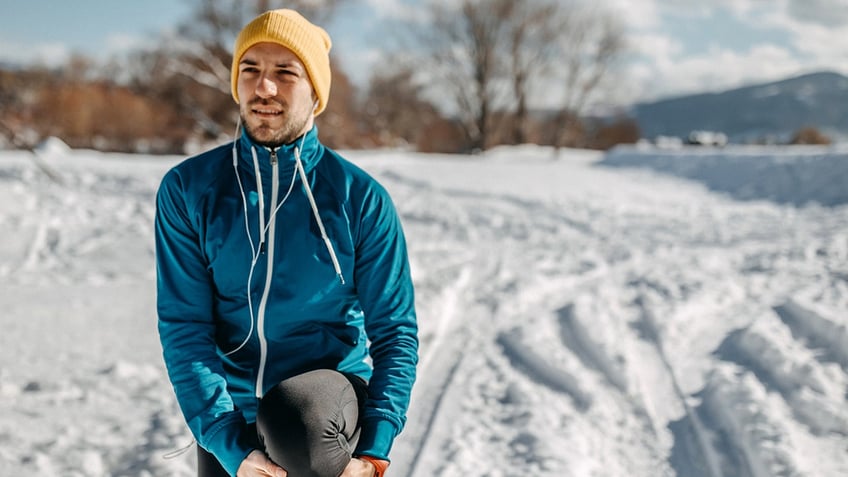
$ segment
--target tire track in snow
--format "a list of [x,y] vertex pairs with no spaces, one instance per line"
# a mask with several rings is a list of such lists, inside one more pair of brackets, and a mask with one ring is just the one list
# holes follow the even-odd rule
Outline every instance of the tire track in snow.
[[[397,459],[395,465],[400,475],[423,477],[433,475],[433,466],[445,464],[434,458],[453,440],[452,431],[466,419],[459,406],[468,398],[468,383],[455,382],[460,375],[465,376],[476,371],[465,367],[469,350],[489,348],[488,342],[497,343],[513,361],[523,363],[525,376],[538,378],[544,384],[565,390],[559,371],[551,368],[546,376],[544,358],[528,356],[521,344],[512,340],[499,322],[497,309],[505,298],[504,291],[514,288],[516,270],[508,262],[509,257],[522,251],[515,249],[514,242],[539,237],[533,233],[541,220],[553,228],[574,226],[552,217],[540,218],[539,203],[502,196],[437,189],[416,181],[407,181],[395,173],[390,178],[414,189],[408,192],[401,189],[399,203],[404,203],[402,197],[406,194],[419,199],[411,214],[403,216],[405,227],[413,234],[420,230],[432,238],[417,237],[420,244],[444,241],[472,245],[472,253],[453,281],[439,284],[443,287],[438,299],[442,304],[435,313],[455,315],[438,317],[433,336],[422,356],[420,374],[423,379],[416,386],[413,403],[429,402],[427,408],[420,403],[408,414],[421,416],[414,422],[410,422],[403,434],[416,435],[415,439],[400,439],[396,447],[400,456],[412,455],[407,459]],[[586,406],[587,396],[577,393],[577,401]],[[464,247],[457,255],[466,257],[470,249]],[[426,206],[419,201],[421,197],[428,197]],[[439,256],[441,260],[451,262],[451,257]],[[529,442],[519,436],[515,442]],[[445,216],[452,217],[450,223],[445,222]],[[418,229],[419,224],[428,230]]]
[[571,303],[557,310],[557,319],[560,330],[560,338],[565,346],[571,349],[584,364],[587,368],[594,369],[600,373],[609,384],[623,394],[627,395],[627,380],[625,375],[619,371],[609,357],[601,351],[601,346],[593,341],[577,318],[574,304]]
[[421,358],[421,363],[419,367],[420,372],[426,375],[429,369],[437,358],[439,352],[450,335],[453,329],[456,325],[455,321],[459,314],[462,293],[467,290],[471,282],[472,276],[472,271],[470,266],[463,266],[460,271],[457,280],[444,288],[440,302],[442,303],[441,310],[437,317],[438,324],[435,328],[433,337],[430,342],[428,348]]
[[[588,282],[602,283],[613,270],[624,269],[635,258],[627,252],[626,240],[615,238],[604,245],[620,252],[601,251],[603,261],[587,268],[575,251],[600,233],[588,218],[594,214],[582,204],[576,208],[494,194],[436,189],[417,182],[406,184],[416,189],[415,198],[427,197],[433,213],[422,212],[420,203],[413,209],[412,220],[423,219],[430,225],[445,226],[445,209],[455,216],[450,229],[440,230],[462,239],[477,249],[477,268],[492,268],[492,257],[499,257],[502,276],[481,271],[470,281],[468,293],[477,295],[476,301],[487,302],[495,309],[511,301],[536,303],[538,293],[554,300],[540,305],[542,310],[553,311],[554,323],[560,325],[559,340],[592,369],[598,371],[611,386],[626,395],[627,383],[611,362],[591,352],[594,343],[584,341],[589,337],[566,318],[557,319],[556,303],[561,303],[562,282],[544,280],[544,276],[553,274],[556,279],[565,274],[575,287]],[[482,322],[466,310],[464,328],[471,329],[480,324],[473,337],[480,341],[492,340],[517,374],[503,372],[492,379],[509,380],[522,376],[532,382],[573,397],[575,405],[557,419],[569,419],[572,413],[585,414],[593,398],[566,369],[553,363],[549,357],[535,353],[517,331],[528,324],[516,326],[510,312],[496,313]],[[457,420],[451,406],[444,406],[447,394],[457,395],[459,389],[448,389],[430,415],[426,440],[415,457],[413,473],[433,464],[425,447],[438,445],[456,451],[460,450],[450,429],[463,429],[463,423],[485,440],[485,433],[478,423],[468,421],[463,415]],[[508,469],[512,459],[532,465],[539,465],[549,459],[545,447],[533,445],[518,454],[500,456],[485,464],[500,468],[495,462],[505,459]],[[513,454],[513,445],[526,447],[527,435],[545,442],[538,429],[527,428],[510,441],[507,436],[520,432],[513,423],[503,422],[511,428],[503,429],[507,454]],[[499,370],[475,369],[462,371],[464,363],[450,355],[438,357],[454,364],[450,372],[455,375],[482,372],[488,374]],[[497,405],[505,408],[499,412],[493,409],[491,418],[497,420],[499,415],[513,416],[516,403],[508,399]],[[449,463],[442,463],[446,472],[454,469]],[[476,300],[472,295],[465,300],[466,306]],[[534,277],[529,282],[516,277]],[[658,458],[659,451],[648,453]],[[470,400],[469,396],[463,394],[461,399]],[[627,436],[623,434],[618,439],[626,440]]]
[[403,450],[405,455],[412,455],[405,464],[406,468],[402,475],[414,476],[440,415],[446,394],[445,389],[450,389],[464,355],[464,350],[458,337],[464,337],[464,332],[455,330],[462,293],[466,290],[471,278],[471,269],[465,265],[461,270],[457,279],[442,290],[442,306],[438,318],[438,325],[426,351],[423,355],[418,372],[421,378],[416,387],[414,396],[416,408],[408,414],[420,416],[416,421],[409,422],[406,432],[416,436],[414,441],[408,444],[408,448]]
[[844,371],[848,372],[848,327],[839,325],[835,322],[827,319],[811,310],[808,310],[791,300],[781,305],[774,307],[774,310],[785,324],[789,327],[793,335],[805,342],[808,347],[820,350],[820,360],[834,362],[840,365]]
[[848,411],[844,405],[833,405],[841,400],[845,390],[826,373],[820,364],[821,354],[805,348],[803,344],[792,341],[788,327],[775,316],[769,315],[750,326],[731,333],[716,350],[716,355],[725,361],[733,363],[749,371],[769,390],[778,393],[789,406],[796,420],[803,424],[815,435],[833,433],[848,437]]
[[[21,265],[21,269],[27,271],[37,271],[40,265],[50,248],[51,241],[55,246],[56,240],[55,230],[51,235],[51,229],[43,221],[38,223],[32,239],[25,255],[25,257]],[[52,235],[53,239],[49,239]]]
[[[398,197],[397,202],[411,207],[412,213],[405,214],[401,211],[405,229],[413,233],[418,230],[425,232],[432,240],[410,241],[412,258],[417,258],[415,243],[430,244],[427,250],[420,248],[425,261],[432,250],[447,267],[428,267],[428,275],[417,278],[416,288],[423,292],[431,292],[435,288],[439,292],[432,295],[429,301],[440,305],[430,309],[426,316],[419,312],[422,330],[421,356],[417,380],[408,414],[409,419],[403,433],[395,444],[393,454],[393,466],[398,474],[410,477],[431,475],[431,471],[423,467],[429,453],[439,453],[438,446],[448,438],[449,424],[440,422],[456,413],[448,409],[458,404],[447,396],[461,387],[454,382],[465,357],[469,345],[476,337],[469,335],[469,321],[475,320],[472,310],[476,294],[474,288],[479,277],[481,256],[478,250],[439,248],[438,243],[449,244],[452,240],[464,243],[477,240],[477,230],[467,211],[426,184],[392,173],[385,176],[399,188],[392,193]],[[451,280],[444,280],[447,274],[453,275]],[[403,196],[409,196],[411,201],[403,201]],[[421,202],[422,197],[428,197],[427,202]],[[451,236],[461,237],[454,239],[445,239]]]
[[647,306],[646,302],[640,297],[636,303],[641,309],[640,319],[637,325],[642,334],[643,338],[654,346],[672,384],[675,394],[685,413],[685,418],[681,420],[682,424],[676,426],[672,424],[669,428],[674,432],[676,445],[682,442],[691,444],[684,447],[685,451],[683,456],[679,458],[673,453],[670,460],[673,467],[677,470],[679,475],[684,475],[688,477],[723,477],[720,462],[720,457],[710,443],[710,437],[706,427],[697,413],[689,404],[686,393],[682,389],[674,369],[665,352],[657,319]]
[[592,404],[592,399],[589,393],[581,388],[576,377],[550,363],[549,359],[535,352],[521,341],[521,329],[517,328],[508,332],[502,332],[497,335],[497,342],[513,366],[523,371],[528,378],[556,391],[564,393],[570,396],[579,410],[584,413]]

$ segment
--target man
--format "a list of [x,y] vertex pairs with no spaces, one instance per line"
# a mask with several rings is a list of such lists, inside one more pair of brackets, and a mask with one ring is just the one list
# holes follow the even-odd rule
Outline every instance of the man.
[[233,142],[182,162],[166,174],[157,195],[156,234],[159,331],[167,370],[185,419],[198,442],[198,475],[358,477],[383,475],[392,443],[404,424],[417,361],[417,329],[406,245],[397,213],[386,191],[368,175],[319,142],[313,118],[325,109],[330,90],[329,35],[292,10],[276,10],[264,13],[245,26],[236,40],[232,71],[232,94],[239,108],[242,131]]

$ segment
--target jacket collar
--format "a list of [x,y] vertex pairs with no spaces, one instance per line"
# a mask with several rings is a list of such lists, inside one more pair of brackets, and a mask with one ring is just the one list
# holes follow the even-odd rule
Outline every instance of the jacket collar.
[[[294,142],[277,147],[274,151],[277,157],[280,172],[293,170],[295,166],[295,148],[300,149],[300,158],[305,172],[309,173],[321,158],[324,146],[318,141],[318,126],[314,126],[307,133],[297,138]],[[255,150],[259,163],[261,171],[271,171],[270,157],[272,150],[264,146],[257,145],[249,136],[243,128],[238,147],[239,155],[239,162],[248,165],[251,171],[253,167],[253,158],[251,149]]]

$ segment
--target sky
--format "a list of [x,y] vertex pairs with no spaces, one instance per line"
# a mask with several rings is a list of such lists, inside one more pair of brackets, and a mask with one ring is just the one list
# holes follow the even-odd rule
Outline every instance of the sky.
[[[626,104],[707,91],[719,91],[749,84],[780,79],[808,72],[826,70],[848,74],[848,0],[602,0],[594,3],[601,5],[623,22],[629,46],[618,73],[622,79],[608,97],[611,103]],[[148,45],[186,19],[190,10],[188,0],[152,0],[125,2],[102,0],[78,0],[71,2],[40,0],[17,1],[5,0],[0,19],[0,63],[26,63],[59,64],[75,52],[102,59]],[[415,17],[425,0],[347,0],[347,4],[327,27],[334,40],[334,52],[355,82],[364,83],[375,68],[379,68],[380,51],[386,37],[399,20]]]

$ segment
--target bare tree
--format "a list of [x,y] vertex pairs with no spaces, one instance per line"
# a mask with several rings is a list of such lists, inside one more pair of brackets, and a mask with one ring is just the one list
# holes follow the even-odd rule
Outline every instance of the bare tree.
[[562,79],[563,100],[556,116],[557,127],[552,143],[557,147],[580,145],[578,138],[570,133],[575,130],[575,121],[579,121],[587,105],[602,84],[614,63],[625,49],[623,27],[612,15],[599,11],[578,11],[572,10],[564,12],[560,19],[558,45]]
[[508,36],[510,57],[509,72],[515,104],[515,110],[510,140],[519,144],[527,141],[528,121],[529,109],[528,104],[534,79],[537,80],[551,71],[560,23],[557,18],[559,14],[559,0],[527,0],[516,3],[510,23]]
[[502,56],[498,55],[506,45],[505,36],[507,31],[506,24],[516,4],[510,0],[462,0],[457,7],[452,8],[438,3],[432,4],[431,12],[433,23],[422,39],[422,46],[429,49],[427,54],[437,76],[439,88],[452,99],[456,114],[465,132],[471,149],[480,150],[487,148],[493,128],[493,114],[501,94],[498,88],[502,86]]
[[321,132],[323,143],[332,148],[356,148],[375,147],[364,128],[361,120],[362,114],[356,92],[356,87],[335,60],[331,56],[331,66],[332,84],[327,110],[316,118],[316,124]]
[[[528,140],[531,98],[562,101],[553,106],[559,126],[549,140],[558,146],[576,144],[579,140],[574,133],[583,130],[576,123],[609,74],[610,68],[623,50],[623,29],[612,16],[601,10],[585,10],[580,2],[559,0],[462,0],[449,7],[446,2],[431,2],[431,22],[419,41],[419,47],[425,50],[425,68],[438,88],[438,101],[447,102],[465,131],[471,149],[484,149],[494,143],[494,134],[504,124],[509,127],[508,142],[524,142]],[[561,95],[545,94],[559,88]]]
[[434,106],[423,98],[423,88],[416,80],[415,70],[400,63],[400,67],[378,72],[371,77],[363,108],[371,128],[379,139],[380,143],[394,146],[401,145],[417,144],[428,127],[440,118]]

